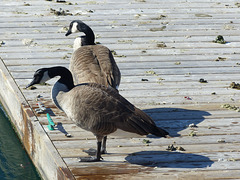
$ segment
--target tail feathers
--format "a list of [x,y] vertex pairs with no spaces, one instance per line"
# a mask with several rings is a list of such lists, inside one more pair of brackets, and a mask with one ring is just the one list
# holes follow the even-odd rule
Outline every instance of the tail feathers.
[[162,129],[158,127],[155,127],[157,128],[153,128],[155,129],[151,132],[150,133],[156,136],[161,137],[168,137],[169,133],[163,129]]
[[130,114],[125,120],[114,124],[118,127],[116,128],[118,128],[124,131],[125,131],[138,134],[141,135],[145,135],[152,134],[159,137],[168,137],[169,133],[166,131],[156,126],[155,122],[151,119],[152,118],[139,109],[133,106],[133,105],[126,101],[124,104],[124,105],[129,106],[131,105],[131,107],[128,107],[129,112],[127,113]]
[[159,137],[168,137],[166,136],[170,134],[166,131],[156,126],[155,122],[152,119],[152,118],[142,111],[140,109],[136,108],[135,107],[135,112],[141,119],[142,120],[137,122],[139,123],[143,122],[142,127],[147,132]]
[[134,129],[135,133],[139,134],[140,135],[145,135],[152,134],[159,137],[167,137],[167,135],[170,134],[166,131],[156,126],[154,122],[153,124],[149,122],[147,122],[142,119],[141,120],[135,117],[134,117],[129,121],[129,125]]

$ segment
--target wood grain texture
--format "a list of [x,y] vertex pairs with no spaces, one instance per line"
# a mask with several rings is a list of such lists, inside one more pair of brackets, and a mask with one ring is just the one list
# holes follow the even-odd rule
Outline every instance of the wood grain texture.
[[[48,122],[45,114],[35,114],[57,150],[76,179],[222,179],[239,179],[239,151],[240,147],[239,136],[239,112],[231,109],[222,108],[222,105],[240,106],[239,90],[228,87],[233,82],[239,83],[240,59],[239,61],[240,31],[239,4],[232,0],[220,0],[216,1],[206,0],[170,0],[166,1],[152,0],[117,0],[74,1],[63,3],[58,3],[54,1],[43,1],[31,0],[24,3],[23,1],[3,0],[0,13],[0,43],[0,56],[22,92],[34,111],[37,107],[35,98],[38,94],[42,95],[42,101],[48,109],[54,122],[58,125],[55,131],[48,130],[47,126]],[[49,81],[50,86],[39,86],[34,90],[23,89],[30,81],[35,70],[41,67],[46,67],[58,65],[69,67],[74,37],[65,37],[65,28],[74,19],[79,19],[85,22],[92,28],[96,35],[96,41],[115,51],[114,57],[122,75],[121,84],[119,90],[120,94],[152,117],[158,126],[165,128],[173,135],[170,139],[147,137],[110,137],[107,144],[108,154],[103,156],[104,161],[99,163],[78,163],[78,157],[88,155],[82,151],[95,147],[96,143],[93,135],[77,127],[61,112],[52,104],[50,95],[51,87],[55,80]],[[171,145],[183,147],[187,151],[167,151],[167,146]],[[73,15],[56,16],[52,11],[61,9]],[[227,43],[219,44],[213,42],[218,35],[222,35]],[[199,83],[200,78],[206,79],[208,83]],[[71,139],[65,136],[66,131],[71,134]],[[189,136],[193,130],[197,136]],[[197,127],[189,127],[193,122]],[[146,144],[144,139],[151,142]]]

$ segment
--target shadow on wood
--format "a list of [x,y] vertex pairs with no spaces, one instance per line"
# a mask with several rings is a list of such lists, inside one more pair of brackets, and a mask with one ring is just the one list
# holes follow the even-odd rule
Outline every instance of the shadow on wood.
[[209,167],[214,163],[209,158],[204,156],[190,153],[173,152],[165,151],[142,151],[140,152],[132,153],[125,158],[128,163],[135,164],[150,167],[172,168],[204,168]]
[[61,132],[64,134],[65,134],[65,137],[68,133],[63,126],[61,122],[58,122],[56,128]]
[[[177,108],[156,108],[152,109],[147,109],[143,111],[153,118],[157,126],[162,128],[169,132],[170,136],[175,137],[181,136],[177,133],[189,127],[190,124],[198,125],[200,123],[205,119],[205,116],[210,116],[211,114],[205,111],[196,110],[192,110]],[[154,137],[150,135],[149,137]]]
[[51,108],[47,108],[46,113],[49,113],[50,116],[56,116],[54,112],[53,112]]

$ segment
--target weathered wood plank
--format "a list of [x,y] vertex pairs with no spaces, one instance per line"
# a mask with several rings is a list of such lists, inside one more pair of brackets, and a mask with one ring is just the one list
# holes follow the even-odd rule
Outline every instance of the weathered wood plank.
[[[220,135],[225,135],[236,134],[234,135],[240,134],[239,132],[238,134],[240,128],[236,125],[235,126],[231,123],[230,122],[231,126],[226,128],[227,124],[223,127],[219,126],[215,126],[216,123],[211,123],[206,127],[202,127],[199,125],[197,125],[201,127],[195,128],[186,128],[186,126],[189,123],[183,122],[177,124],[173,124],[176,126],[174,127],[169,127],[168,123],[172,123],[168,121],[169,122],[161,122],[157,123],[158,126],[163,128],[167,130],[170,134],[172,136],[179,136],[180,133],[182,137],[183,136],[188,136],[193,132],[198,136]],[[93,134],[92,133],[76,130],[78,129],[77,127],[75,131],[73,130],[74,126],[71,126],[71,129],[66,126],[67,125],[62,125],[63,129],[68,133],[69,133],[74,137],[71,137],[71,140],[76,140],[85,139],[86,136],[90,136]],[[66,140],[66,138],[63,133],[58,131],[60,133],[55,134],[51,133],[48,133],[52,140],[56,141],[59,140]],[[48,131],[48,127],[45,127],[45,130]],[[181,127],[182,123],[185,126]],[[62,131],[62,129],[59,130]],[[190,122],[189,125],[191,124]]]
[[[157,139],[151,138],[152,142],[151,145],[155,146],[162,145],[168,146],[174,142],[183,146],[189,144],[195,145],[196,144],[214,144],[218,143],[219,140],[225,140],[224,144],[233,143],[239,143],[238,137],[240,136],[240,135],[236,134],[238,135],[216,135],[210,136],[212,135],[206,136],[193,136],[195,137],[188,136],[183,137],[185,138],[180,137],[170,138],[169,139],[163,138],[155,138]],[[91,139],[85,140],[84,139],[85,143],[82,143],[82,141],[72,140],[74,141],[67,139],[64,141],[54,141],[54,145],[58,148],[60,149],[65,148],[73,149],[80,148],[95,148],[96,146],[96,140]],[[121,147],[128,147],[141,146],[143,147],[147,145],[142,142],[143,138],[132,138],[130,139],[121,139],[121,141],[118,139],[113,139],[109,140],[110,145],[108,146]],[[132,150],[134,151],[134,147]]]
[[[234,67],[236,68],[230,67],[225,67],[220,70],[214,67],[204,67],[200,68],[194,67],[196,68],[191,67],[181,68],[175,68],[171,67],[173,68],[158,69],[152,68],[134,69],[128,70],[130,69],[122,69],[122,71],[121,71],[124,76],[143,76],[143,77],[147,75],[146,71],[151,71],[161,76],[162,75],[183,75],[187,76],[189,74],[199,75],[200,74],[208,74],[209,71],[212,74],[207,76],[214,76],[215,72],[217,74],[219,74],[219,71],[224,74],[224,73],[229,74],[237,74],[239,71],[239,67]],[[13,77],[24,78],[24,77],[29,79],[32,77],[33,71],[34,69],[38,69],[41,67],[48,67],[53,65],[45,64],[47,65],[40,65],[26,66],[26,67],[29,72],[25,71],[18,72],[16,71],[13,72]],[[63,66],[67,67],[69,66],[65,63],[64,62]]]
[[80,175],[75,177],[78,179],[85,178],[92,180],[99,178],[99,179],[103,178],[107,180],[113,179],[126,180],[126,179],[137,180],[143,178],[147,180],[158,179],[167,179],[171,180],[180,179],[186,179],[188,180],[193,179],[197,179],[201,180],[206,179],[239,179],[240,177],[239,175],[240,171],[238,170],[224,170],[220,171],[223,173],[219,173],[219,171],[202,171],[188,170],[190,171],[178,172],[173,171],[167,172],[163,172],[153,173],[155,172],[154,170],[151,174],[147,172],[147,176],[144,172],[137,172],[135,173],[132,171],[133,176],[129,177],[126,172],[126,174],[117,174],[113,175],[113,174],[93,176],[93,175],[80,176]]
[[[228,87],[232,81],[238,82],[239,64],[239,8],[235,1],[219,0],[215,2],[207,0],[171,0],[164,2],[155,0],[145,1],[134,0],[130,1],[105,0],[85,1],[71,1],[72,5],[50,1],[42,1],[32,0],[26,3],[19,1],[9,1],[3,0],[0,15],[1,20],[0,25],[0,39],[4,42],[0,48],[1,57],[21,90],[33,109],[37,108],[35,99],[38,94],[44,95],[42,100],[55,121],[63,132],[57,130],[49,131],[47,127],[47,119],[45,114],[36,114],[37,118],[76,179],[185,179],[239,179],[239,113],[221,108],[222,104],[240,105],[239,91]],[[88,155],[81,150],[96,147],[95,136],[77,127],[59,110],[52,104],[50,95],[51,86],[39,86],[33,91],[23,89],[29,82],[37,68],[59,65],[67,67],[72,53],[72,42],[76,36],[65,37],[63,27],[67,27],[72,19],[81,19],[91,26],[97,36],[97,40],[116,52],[119,57],[115,57],[122,74],[122,81],[119,92],[131,102],[141,108],[153,118],[158,126],[166,128],[174,137],[170,139],[147,137],[133,138],[109,137],[108,144],[109,154],[104,155],[104,161],[99,163],[79,163],[77,157]],[[56,16],[50,12],[50,8],[68,10],[74,16]],[[166,151],[167,146],[174,143],[185,148],[186,152],[170,152]],[[218,44],[212,42],[219,35],[223,35],[228,44]],[[33,39],[32,45],[27,46],[23,44],[22,39]],[[197,132],[196,138],[187,135],[193,130]],[[148,146],[142,142],[143,138],[152,141]],[[63,130],[72,134],[72,138],[65,137]],[[198,82],[200,78],[206,79],[208,83],[202,84]],[[188,128],[191,123],[197,124],[198,128]],[[221,61],[215,61],[218,57],[227,58]],[[157,75],[145,73],[153,70]],[[161,48],[159,43],[165,43],[166,47]],[[48,82],[52,85],[57,79]],[[226,141],[220,144],[219,140]],[[141,81],[145,78],[149,81]]]
[[[207,153],[226,152],[237,152],[236,146],[240,145],[238,143],[230,144],[224,144],[218,143],[220,144],[214,144],[210,146],[209,144],[205,144],[197,145],[199,144],[191,145],[186,145],[182,146],[181,144],[177,144],[174,146],[179,146],[183,147],[186,151],[186,153],[199,153],[203,152]],[[79,156],[85,156],[87,155],[80,146],[79,148],[74,148],[70,150],[63,148],[61,149],[60,147],[59,151],[62,156],[63,157],[67,158],[71,158],[73,154],[77,154]],[[161,152],[166,150],[168,146],[164,145],[160,145],[156,146],[150,145],[148,146],[136,147],[134,148],[135,152],[136,152],[146,151],[146,155],[148,151],[157,151]],[[107,150],[110,154],[125,154],[127,157],[127,155],[132,153],[133,152],[131,148],[127,147],[108,147]],[[227,150],[225,147],[226,145],[228,148]],[[68,152],[71,151],[71,153]]]
[[[148,170],[147,172],[155,171],[152,173],[159,173],[157,172],[163,173],[163,172],[167,173],[167,172],[171,173],[171,171],[176,172],[182,172],[187,171],[187,169],[194,171],[199,171],[200,173],[203,171],[210,171],[235,170],[240,170],[235,167],[237,163],[232,161],[226,162],[222,162],[204,161],[204,158],[203,161],[199,161],[194,163],[190,162],[176,162],[178,161],[167,163],[169,162],[163,162],[158,164],[154,164],[154,163],[149,165],[146,163],[142,162],[141,166],[138,166],[130,164],[122,164],[123,167],[124,165],[125,169],[125,175],[128,168],[130,169],[132,168],[136,170],[136,167],[140,171],[144,171]],[[71,169],[78,169],[78,171],[74,171],[75,176],[76,175],[85,175],[96,174],[106,174],[104,175],[113,174],[118,174],[118,168],[121,164],[112,164],[114,162],[113,160],[110,164],[109,163],[107,168],[99,163],[95,163],[90,165],[88,165],[89,169],[90,170],[86,171],[86,167],[83,166],[87,164],[82,164],[77,161],[77,158],[65,158],[64,160],[69,164]],[[197,158],[201,158],[202,156],[187,154],[176,153],[176,156],[174,156],[174,153],[169,153],[169,155],[173,155],[173,157],[180,156],[189,156]],[[102,170],[106,170],[101,172],[93,173],[98,169],[97,167]],[[114,167],[115,168],[110,168],[110,167]]]

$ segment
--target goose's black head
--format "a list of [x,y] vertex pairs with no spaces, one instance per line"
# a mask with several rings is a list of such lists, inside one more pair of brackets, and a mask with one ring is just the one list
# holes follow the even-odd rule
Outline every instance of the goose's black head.
[[65,35],[66,36],[67,36],[73,33],[82,32],[86,35],[86,38],[88,42],[88,45],[93,45],[95,40],[95,38],[94,34],[92,30],[88,25],[84,23],[80,20],[75,20],[71,22],[69,26],[69,29]]
[[38,84],[44,83],[52,78],[56,76],[60,76],[60,79],[57,81],[59,82],[66,85],[67,86],[69,90],[73,88],[74,87],[72,75],[70,71],[66,68],[61,66],[54,66],[56,67],[44,68],[38,69],[34,74],[33,79],[30,84],[25,87],[27,88],[33,85]]
[[65,35],[66,36],[70,35],[70,34],[79,32],[83,32],[87,31],[87,28],[91,28],[90,27],[86,25],[86,24],[79,20],[75,20],[71,22],[69,26],[69,29]]
[[48,72],[48,68],[40,68],[42,69],[38,69],[34,74],[33,79],[30,84],[28,84],[26,88],[27,88],[35,84],[40,84],[45,82],[50,79],[52,78],[50,77]]

